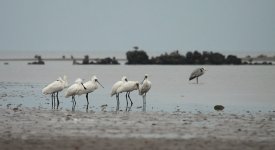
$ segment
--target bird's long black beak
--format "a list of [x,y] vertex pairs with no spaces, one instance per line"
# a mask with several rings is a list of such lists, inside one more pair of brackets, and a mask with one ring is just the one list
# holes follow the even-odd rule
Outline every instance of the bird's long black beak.
[[104,88],[100,83],[98,80],[96,82],[103,88]]
[[86,90],[86,87],[82,84],[84,83],[81,83],[84,89]]

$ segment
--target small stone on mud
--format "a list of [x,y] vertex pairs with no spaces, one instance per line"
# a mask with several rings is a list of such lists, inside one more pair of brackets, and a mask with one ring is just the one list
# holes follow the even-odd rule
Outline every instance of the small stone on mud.
[[222,111],[224,108],[224,106],[220,105],[215,105],[214,108],[216,111]]
[[14,112],[18,111],[18,108],[13,108],[13,111],[16,111]]
[[109,105],[105,104],[103,105],[100,106],[102,107],[107,107]]

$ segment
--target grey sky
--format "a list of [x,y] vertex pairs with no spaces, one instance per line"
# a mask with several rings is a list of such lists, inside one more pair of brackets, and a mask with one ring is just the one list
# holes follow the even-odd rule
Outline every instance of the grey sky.
[[262,50],[275,52],[275,0],[0,0],[0,50],[19,50],[23,51],[28,50],[66,50],[99,50],[106,51],[111,50],[115,51],[124,50],[128,50],[134,46],[138,46],[146,50],[159,51],[180,49],[181,50],[209,50],[220,51],[224,50],[237,51],[257,51]]

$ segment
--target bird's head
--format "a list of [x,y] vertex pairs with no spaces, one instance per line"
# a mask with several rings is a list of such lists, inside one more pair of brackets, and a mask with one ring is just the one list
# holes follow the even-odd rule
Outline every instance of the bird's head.
[[93,76],[92,77],[92,81],[99,84],[102,88],[104,88],[100,83],[98,80],[98,79],[95,75]]
[[99,79],[94,75],[91,77],[91,81],[95,81]]
[[145,77],[143,78],[147,79],[148,78],[148,74],[145,74]]
[[128,80],[126,76],[123,76],[121,80],[124,82],[127,82]]
[[145,79],[146,80],[148,78],[148,74],[145,74],[144,78],[142,82],[140,83],[143,83]]

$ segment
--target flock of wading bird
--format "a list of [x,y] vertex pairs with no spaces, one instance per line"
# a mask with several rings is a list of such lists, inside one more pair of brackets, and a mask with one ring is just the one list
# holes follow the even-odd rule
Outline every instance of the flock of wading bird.
[[[59,103],[58,93],[62,91],[63,89],[67,88],[67,91],[65,93],[65,98],[72,97],[72,101],[73,105],[72,110],[74,110],[76,105],[75,95],[81,96],[80,95],[86,94],[87,105],[86,110],[88,110],[89,101],[88,98],[88,94],[94,92],[97,88],[98,90],[99,85],[103,88],[104,88],[100,83],[96,75],[92,76],[90,80],[84,83],[82,79],[80,78],[76,79],[74,84],[70,86],[69,86],[66,75],[62,78],[63,77],[59,77],[56,81],[54,81],[46,86],[46,87],[42,89],[42,93],[46,95],[51,93],[52,103],[52,108],[56,107],[58,109]],[[143,97],[143,111],[146,111],[146,95],[149,91],[151,88],[152,83],[149,81],[148,76],[146,73],[143,80],[140,84],[138,81],[128,81],[127,77],[123,76],[121,80],[116,82],[112,87],[111,93],[111,97],[114,95],[116,95],[117,104],[116,111],[120,110],[119,109],[119,94],[125,92],[126,101],[127,103],[126,110],[126,112],[128,107],[128,111],[129,111],[133,104],[133,103],[130,97],[130,93],[133,91],[138,90],[139,94]],[[202,75],[203,75],[206,70],[203,68],[199,68],[194,70],[191,74],[189,78],[189,80],[195,79],[195,77],[198,85],[198,77]],[[128,105],[128,99],[129,99],[131,103],[130,107],[129,108]],[[55,97],[57,101],[57,105],[55,105]]]

